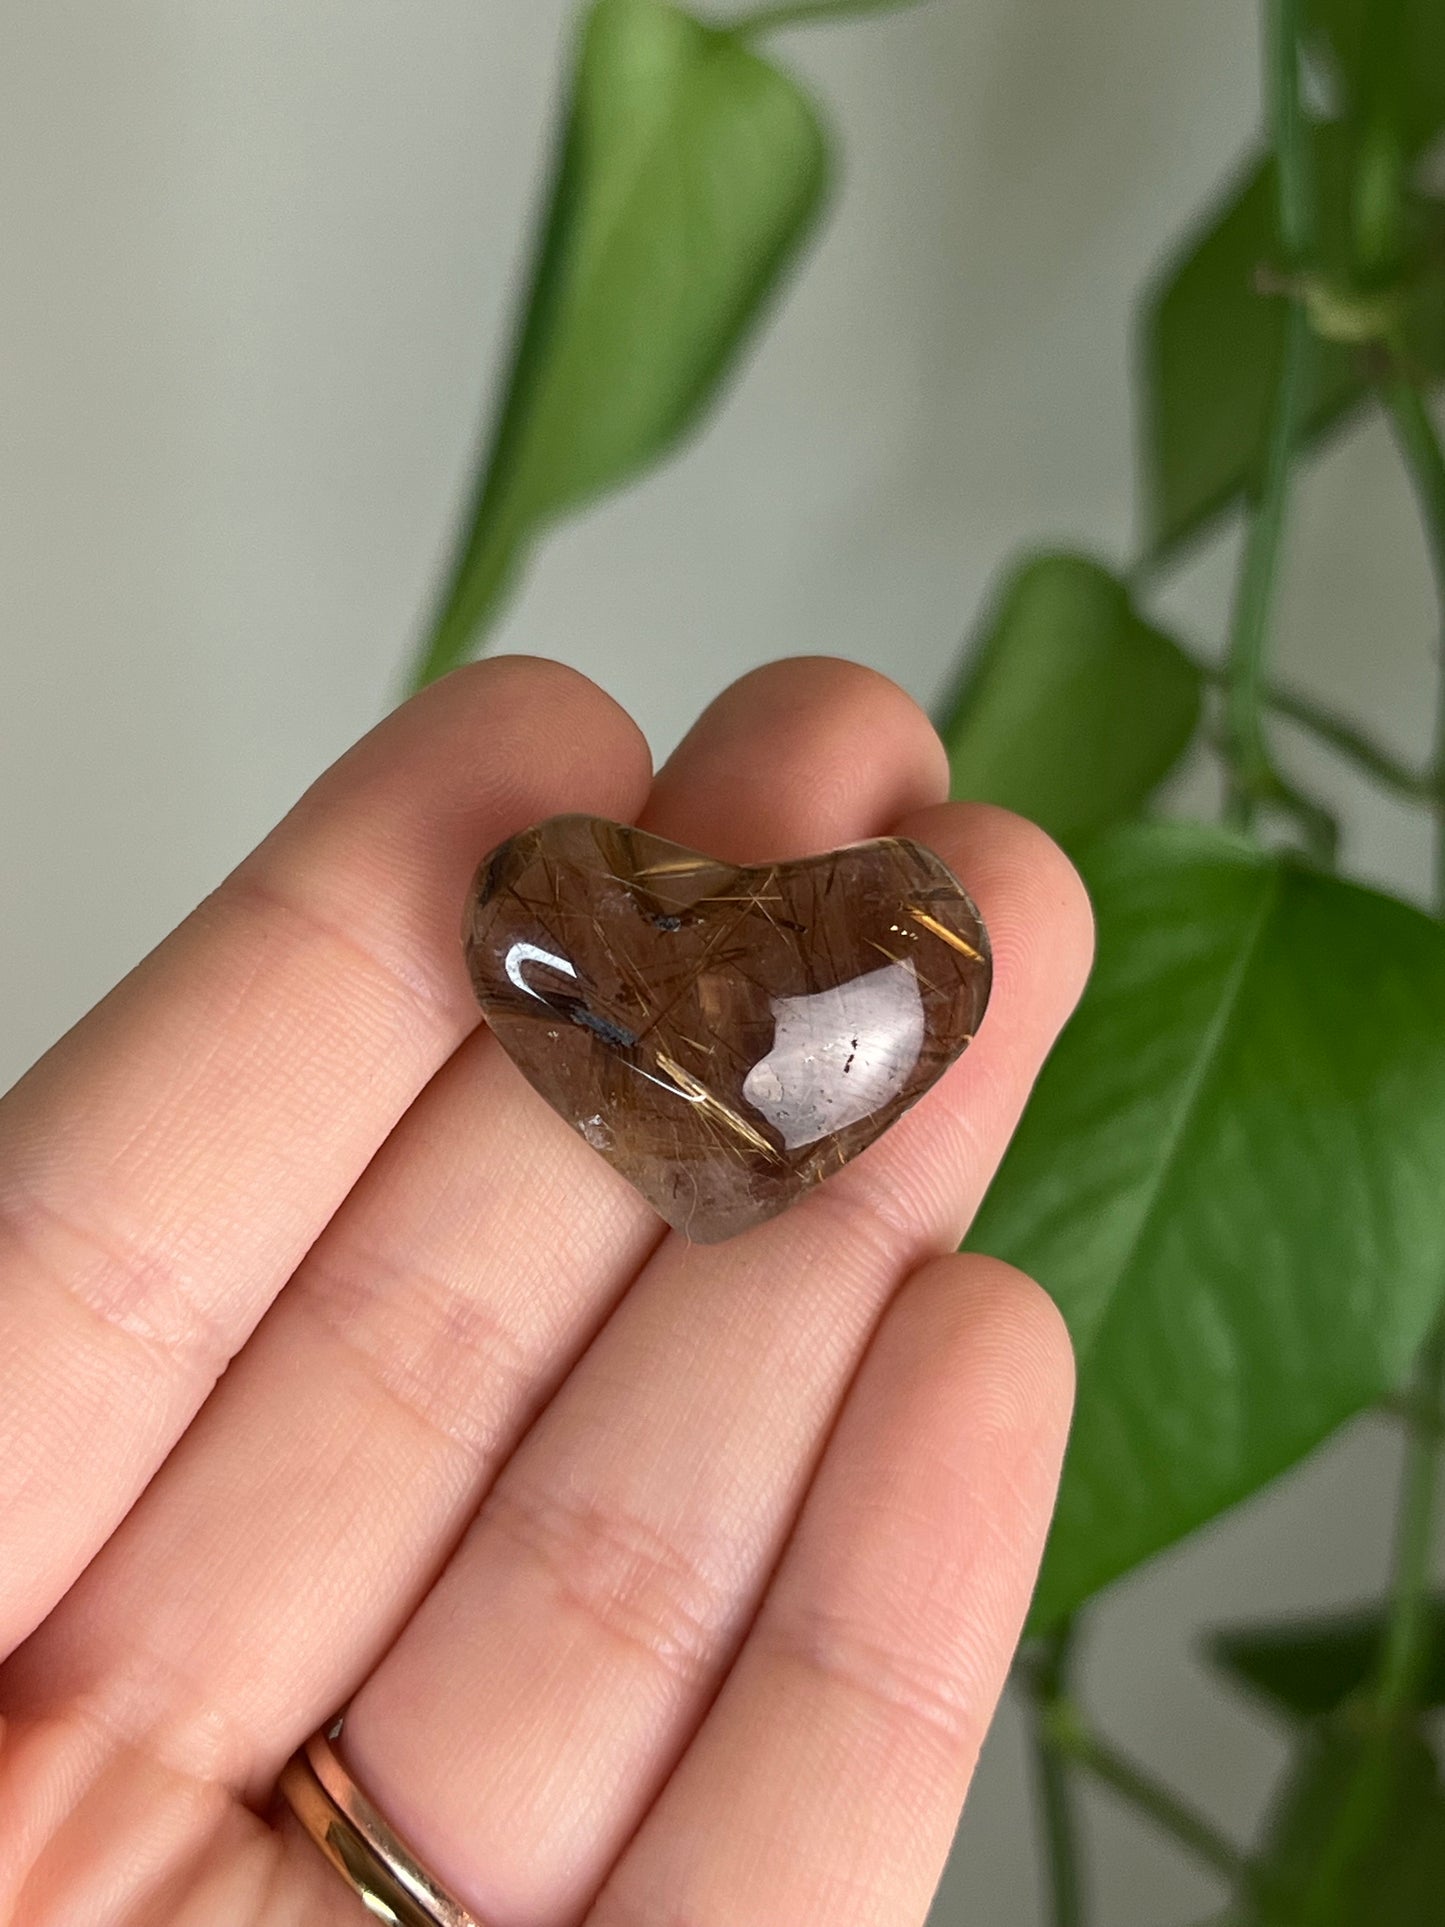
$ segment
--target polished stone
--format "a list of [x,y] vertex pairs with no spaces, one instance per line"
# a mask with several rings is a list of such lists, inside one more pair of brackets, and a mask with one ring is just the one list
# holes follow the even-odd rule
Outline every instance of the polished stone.
[[679,1230],[700,1243],[721,1240],[772,1216],[865,1148],[927,1090],[969,1043],[984,1013],[992,975],[988,940],[976,908],[940,859],[910,840],[883,838],[803,860],[745,868],[722,864],[646,833],[597,818],[556,817],[502,844],[480,867],[467,904],[463,939],[474,988],[493,1032],[535,1088]]

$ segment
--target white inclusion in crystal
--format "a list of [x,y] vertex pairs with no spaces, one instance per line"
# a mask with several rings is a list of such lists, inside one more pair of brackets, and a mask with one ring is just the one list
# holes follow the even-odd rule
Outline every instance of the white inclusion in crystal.
[[522,975],[522,966],[527,963],[543,964],[573,979],[577,978],[577,971],[569,961],[528,942],[519,941],[510,946],[504,960],[505,973],[512,983],[525,994],[544,1000],[544,994],[529,984]]
[[912,959],[904,959],[817,994],[771,999],[775,1023],[774,1046],[752,1067],[743,1084],[743,1096],[778,1132],[788,1150],[800,1148],[872,1116],[902,1091],[921,1053],[925,1032],[925,1012]]

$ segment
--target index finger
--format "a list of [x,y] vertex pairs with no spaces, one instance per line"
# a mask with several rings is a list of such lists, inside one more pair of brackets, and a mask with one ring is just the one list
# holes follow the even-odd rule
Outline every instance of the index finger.
[[31,1631],[111,1532],[402,1113],[479,1018],[461,961],[458,932],[466,884],[479,856],[510,833],[562,809],[630,818],[645,801],[650,771],[645,741],[626,714],[588,680],[557,664],[513,656],[457,671],[385,721],[325,775],[230,879],[0,1101],[0,1656]]

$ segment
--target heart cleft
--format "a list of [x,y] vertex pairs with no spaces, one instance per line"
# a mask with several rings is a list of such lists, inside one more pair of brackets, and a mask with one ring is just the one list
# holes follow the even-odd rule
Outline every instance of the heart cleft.
[[864,1149],[931,1087],[974,1037],[988,1001],[992,969],[988,937],[975,905],[939,858],[909,839],[881,838],[805,859],[742,868],[719,862],[637,829],[586,815],[557,816],[506,841],[480,865],[466,907],[463,944],[473,985],[491,1030],[535,1089],[643,1194],[669,1224],[698,1243],[719,1242],[770,1218]]

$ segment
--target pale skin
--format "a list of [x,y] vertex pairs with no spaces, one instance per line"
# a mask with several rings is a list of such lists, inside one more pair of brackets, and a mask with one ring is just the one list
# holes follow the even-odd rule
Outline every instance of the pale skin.
[[[317,784],[251,858],[0,1103],[0,1655],[0,1920],[8,1927],[354,1927],[368,1915],[270,1795],[287,1755],[344,1704],[346,1764],[436,1873],[491,1927],[914,1927],[924,1919],[1026,1611],[1058,1474],[1073,1388],[1067,1336],[1045,1294],[997,1260],[953,1254],[1089,966],[1090,912],[1070,865],[1037,829],[990,807],[947,804],[943,749],[913,701],[872,672],[820,658],[771,664],[721,695],[654,780],[636,725],[592,683],[552,663],[505,657],[458,672],[389,718]],[[666,1234],[645,1203],[533,1094],[480,1023],[459,954],[459,912],[476,861],[506,835],[563,809],[633,821],[730,861],[787,858],[897,829],[936,849],[976,897],[995,942],[995,998],[974,1047],[888,1136],[793,1210],[734,1241],[705,1249]]]

